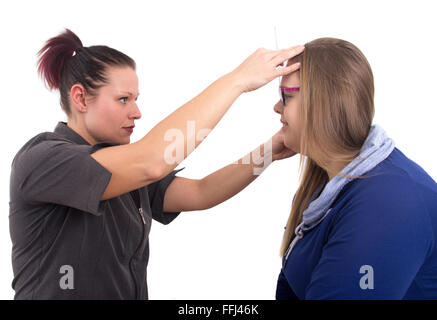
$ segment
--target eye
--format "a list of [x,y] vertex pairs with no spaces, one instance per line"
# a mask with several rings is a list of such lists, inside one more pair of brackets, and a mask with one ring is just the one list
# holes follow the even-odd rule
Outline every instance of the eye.
[[292,98],[294,96],[286,95],[284,93],[283,98],[284,102],[283,100],[284,106],[285,106],[287,102],[287,100]]
[[128,97],[123,97],[118,100],[120,101],[124,104],[126,104]]

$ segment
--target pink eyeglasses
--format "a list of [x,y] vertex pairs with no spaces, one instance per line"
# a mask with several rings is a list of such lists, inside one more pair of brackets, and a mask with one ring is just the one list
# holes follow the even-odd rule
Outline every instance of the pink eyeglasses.
[[287,105],[286,104],[286,97],[285,92],[290,92],[299,91],[300,87],[280,87],[279,90],[279,92],[283,106]]

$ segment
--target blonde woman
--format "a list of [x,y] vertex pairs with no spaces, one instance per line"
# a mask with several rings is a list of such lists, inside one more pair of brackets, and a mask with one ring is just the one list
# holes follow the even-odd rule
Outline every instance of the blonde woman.
[[423,169],[400,151],[380,126],[372,124],[374,113],[374,83],[370,65],[360,50],[349,42],[332,38],[319,38],[305,45],[305,51],[290,60],[289,64],[301,62],[301,69],[282,78],[280,90],[281,99],[273,109],[281,115],[285,147],[300,154],[301,180],[293,201],[281,248],[283,264],[278,280],[276,299],[437,299],[437,184]]

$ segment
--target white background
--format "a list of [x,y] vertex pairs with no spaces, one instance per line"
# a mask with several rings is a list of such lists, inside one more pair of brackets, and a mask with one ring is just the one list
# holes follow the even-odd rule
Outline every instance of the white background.
[[[0,228],[0,299],[13,299],[11,256],[8,215],[10,165],[15,154],[24,143],[38,133],[53,130],[58,121],[67,121],[59,105],[58,93],[48,91],[36,74],[36,54],[46,40],[68,27],[79,36],[85,46],[105,44],[121,51],[136,59],[141,93],[139,103],[143,116],[137,123],[131,142],[137,141],[164,117],[199,93],[217,78],[233,69],[258,47],[275,48],[274,27],[277,26],[279,47],[286,47],[305,43],[320,37],[335,37],[350,41],[362,51],[369,61],[374,73],[376,114],[373,122],[381,125],[404,153],[424,168],[433,178],[437,179],[436,150],[436,81],[435,2],[430,1],[182,1],[54,1],[1,1],[1,21],[0,80],[2,117],[1,134],[5,148],[1,157]],[[293,196],[298,184],[298,156],[272,164],[255,182],[233,198],[209,210],[184,213],[167,227],[154,222],[150,237],[151,249],[148,277],[150,299],[273,299],[280,266],[279,247]],[[259,90],[240,97],[216,128],[194,153],[180,165],[187,168],[178,175],[190,178],[200,178],[238,159],[266,140],[280,128],[279,116],[272,111],[277,98],[277,80]]]

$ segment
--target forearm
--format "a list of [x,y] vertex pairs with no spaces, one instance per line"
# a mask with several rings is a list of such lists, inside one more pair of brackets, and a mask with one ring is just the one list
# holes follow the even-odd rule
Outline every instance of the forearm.
[[268,144],[263,144],[236,162],[229,165],[211,174],[200,180],[200,185],[199,192],[200,206],[199,210],[210,208],[225,201],[241,191],[252,182],[269,166],[272,161],[271,154],[271,150]]
[[[179,108],[159,123],[143,138],[138,143],[144,145],[144,150],[148,149],[147,160],[150,166],[159,168],[160,176],[165,176],[172,170],[196,148],[207,135],[215,126],[242,92],[242,91],[233,74],[230,73],[217,80],[197,96]],[[183,155],[177,159],[179,161],[169,161],[168,154],[173,150],[183,150]],[[165,135],[171,132],[180,132],[176,139],[169,142]],[[192,122],[194,126],[189,135],[186,131],[188,122]],[[198,133],[202,130],[200,139]],[[170,145],[172,150],[167,150]]]

